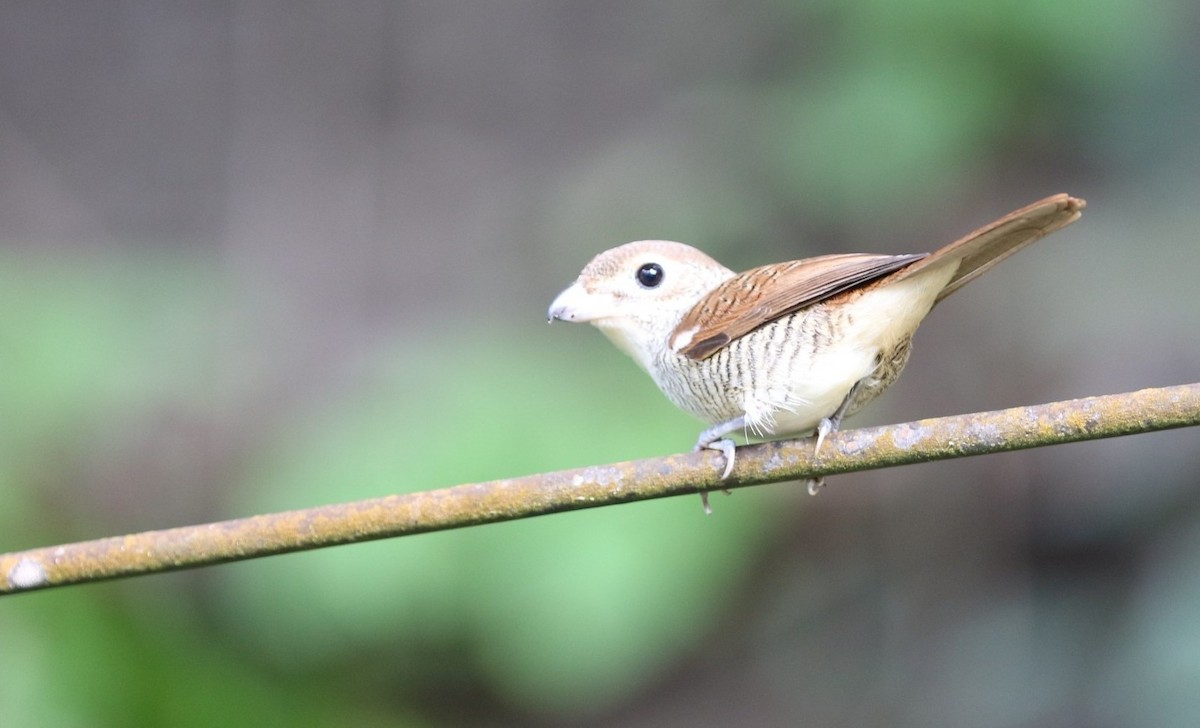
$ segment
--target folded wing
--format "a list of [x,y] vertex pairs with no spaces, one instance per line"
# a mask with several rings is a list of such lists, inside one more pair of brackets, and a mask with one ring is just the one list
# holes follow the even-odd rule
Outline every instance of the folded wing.
[[671,345],[681,354],[695,360],[705,359],[738,338],[764,325],[798,310],[883,277],[924,258],[927,254],[903,255],[837,254],[763,266],[734,276],[713,290],[688,311],[671,335]]

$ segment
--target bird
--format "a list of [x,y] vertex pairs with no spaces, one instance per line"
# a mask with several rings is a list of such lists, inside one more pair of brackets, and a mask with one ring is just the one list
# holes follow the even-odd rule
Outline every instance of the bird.
[[[827,436],[897,379],[909,358],[914,332],[933,306],[1010,255],[1078,219],[1087,202],[1064,193],[1051,196],[1010,213],[933,252],[895,255],[856,253],[826,255],[764,265],[738,274],[694,247],[678,242],[654,240],[633,241],[597,254],[548,307],[548,321],[590,323],[648,373],[667,400],[709,425],[700,433],[693,450],[714,449],[724,454],[723,481],[733,472],[736,454],[731,432],[762,440],[814,432],[816,454]],[[701,492],[704,511],[711,514],[706,490]],[[811,480],[808,491],[814,492],[824,481]]]

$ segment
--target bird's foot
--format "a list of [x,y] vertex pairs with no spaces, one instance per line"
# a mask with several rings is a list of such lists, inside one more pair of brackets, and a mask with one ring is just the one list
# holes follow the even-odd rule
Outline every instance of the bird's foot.
[[829,434],[837,430],[837,426],[834,421],[827,417],[821,419],[816,429],[816,440],[813,455],[815,456],[819,453],[824,441]]
[[[813,452],[814,458],[818,455],[825,439],[830,434],[837,431],[842,416],[843,408],[839,408],[832,418],[826,417],[821,419],[815,431],[815,444]],[[824,477],[810,478],[806,481],[808,494],[815,496],[825,485]]]
[[[721,476],[721,480],[728,479],[734,467],[736,456],[736,446],[733,440],[722,436],[744,425],[744,418],[738,418],[734,420],[716,425],[702,432],[698,439],[693,451],[698,452],[704,449],[712,449],[720,452],[724,455],[725,464]],[[703,506],[706,514],[711,514],[711,509],[708,497],[708,491],[701,491],[701,497]],[[722,489],[727,495],[731,492],[726,489]]]
[[838,407],[830,416],[821,419],[816,429],[816,440],[813,455],[818,455],[824,441],[828,435],[839,430],[840,424],[843,419],[856,399],[863,385],[862,379],[851,388]]
[[736,455],[736,446],[733,440],[727,438],[714,441],[697,447],[697,451],[701,447],[716,450],[724,454],[725,464],[721,477],[722,481],[726,479],[730,476],[734,466]]

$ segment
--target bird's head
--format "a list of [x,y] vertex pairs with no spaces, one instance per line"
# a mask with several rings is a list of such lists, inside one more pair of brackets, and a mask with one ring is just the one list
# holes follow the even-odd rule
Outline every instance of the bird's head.
[[622,245],[599,254],[588,263],[574,283],[555,298],[548,311],[548,319],[591,323],[601,330],[611,341],[648,371],[655,355],[668,345],[669,335],[685,314],[706,294],[735,274],[705,254],[685,244],[666,241],[640,241]]

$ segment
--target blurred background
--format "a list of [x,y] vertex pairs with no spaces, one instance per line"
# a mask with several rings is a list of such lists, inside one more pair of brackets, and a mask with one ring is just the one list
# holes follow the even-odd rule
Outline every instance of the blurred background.
[[[1089,200],[1084,220],[1006,263],[930,315],[900,384],[848,425],[877,424],[1190,382],[1200,370],[1200,44],[1200,7],[1184,0],[685,2],[124,2],[5,3],[0,8],[0,552],[680,451],[690,448],[700,425],[672,408],[638,369],[589,326],[545,326],[545,307],[595,252],[635,238],[683,239],[737,269],[824,252],[927,252],[1021,205],[1062,190]],[[0,602],[0,702],[4,726],[694,726],[1193,726],[1200,704],[1200,450],[1196,431],[1178,431],[836,477],[817,498],[788,483],[715,496],[711,518],[691,496],[14,597]]]

